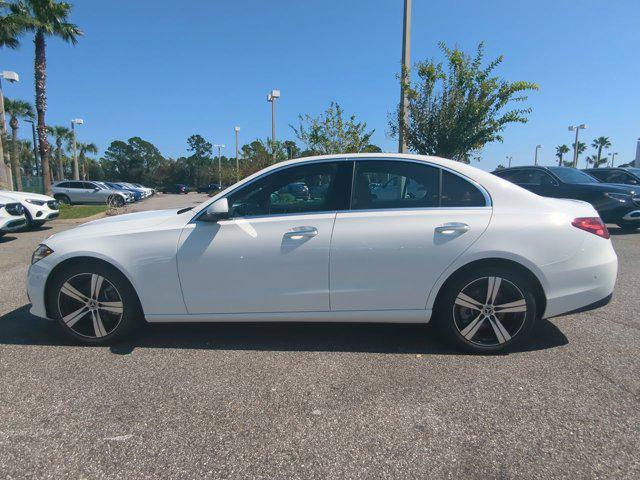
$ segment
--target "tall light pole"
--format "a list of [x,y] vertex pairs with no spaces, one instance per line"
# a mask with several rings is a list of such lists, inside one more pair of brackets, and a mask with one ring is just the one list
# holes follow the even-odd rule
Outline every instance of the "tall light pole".
[[275,107],[276,99],[280,97],[280,90],[274,89],[268,94],[267,98],[268,102],[270,102],[272,106],[272,151],[273,163],[277,162],[276,161],[276,138],[275,115]]
[[221,171],[221,149],[226,147],[225,146],[224,144],[214,144],[213,146],[218,149],[218,188],[222,190]]
[[511,167],[511,164],[513,156],[511,155],[507,155],[506,158],[508,162],[508,167]]
[[570,131],[575,131],[574,155],[573,158],[573,167],[577,169],[578,155],[578,146],[579,130],[582,129],[586,129],[588,125],[584,124],[579,124],[581,125],[569,126],[568,129]]
[[410,78],[409,70],[410,68],[410,51],[411,29],[411,0],[404,0],[403,33],[402,47],[401,84],[400,100],[399,123],[399,144],[398,149],[399,153],[407,153],[408,150],[407,145],[405,131],[409,122],[409,104],[405,86],[407,86]]
[[240,126],[236,126],[234,127],[235,137],[235,147],[236,169],[236,181],[240,181],[239,161],[239,157],[238,138],[238,134],[240,130]]
[[618,152],[614,152],[610,154],[611,156],[611,167],[614,167],[614,164],[615,156],[618,155]]
[[83,119],[77,118],[71,120],[72,140],[73,168],[74,166],[74,180],[79,180],[79,170],[76,151],[76,140],[75,125],[80,125],[84,124]]
[[538,166],[538,150],[544,146],[540,144],[536,146],[535,150],[534,165]]
[[0,188],[5,188],[9,190],[13,190],[13,185],[11,168],[7,162],[5,162],[5,155],[4,148],[2,144],[7,132],[4,105],[4,99],[1,80],[4,79],[12,83],[19,82],[19,76],[16,72],[10,71],[2,71],[0,74],[0,149]]

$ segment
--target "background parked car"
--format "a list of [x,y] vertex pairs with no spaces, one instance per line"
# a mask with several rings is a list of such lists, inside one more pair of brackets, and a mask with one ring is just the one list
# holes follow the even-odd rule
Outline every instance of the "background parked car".
[[132,185],[137,188],[142,189],[147,195],[148,196],[152,196],[154,193],[155,195],[155,190],[151,188],[143,186],[143,185],[136,183],[134,183],[130,185]]
[[59,216],[59,202],[52,197],[35,193],[14,191],[0,191],[0,195],[13,199],[19,202],[24,208],[27,227],[40,226],[46,222]]
[[24,213],[24,209],[20,203],[15,201],[15,199],[1,195],[0,196],[0,236],[3,236],[5,233],[14,231],[24,227],[26,224],[26,219]]
[[217,183],[210,183],[205,185],[199,186],[196,188],[197,193],[207,193],[217,191],[221,189],[221,186]]
[[56,182],[52,185],[53,197],[61,203],[74,204],[104,204],[108,202],[121,206],[134,201],[134,196],[129,192],[107,188],[101,186],[99,182],[75,181],[62,181]]
[[593,177],[577,169],[568,167],[554,167],[528,166],[503,169],[492,172],[496,175],[544,197],[566,198],[581,200],[591,203],[598,212],[603,221],[616,224],[623,228],[637,228],[640,224],[640,187],[634,188],[630,186],[602,183]]
[[189,192],[189,188],[187,185],[181,184],[172,184],[174,185],[169,185],[162,188],[162,193],[166,193],[187,194]]
[[585,169],[583,171],[593,176],[600,181],[606,183],[633,185],[635,186],[640,185],[640,168],[623,168],[618,167],[614,168],[603,168]]
[[143,197],[143,193],[138,190],[131,189],[122,184],[118,183],[110,182],[100,182],[99,181],[100,185],[105,185],[105,188],[108,188],[121,191],[131,193],[134,197],[134,201],[140,201]]

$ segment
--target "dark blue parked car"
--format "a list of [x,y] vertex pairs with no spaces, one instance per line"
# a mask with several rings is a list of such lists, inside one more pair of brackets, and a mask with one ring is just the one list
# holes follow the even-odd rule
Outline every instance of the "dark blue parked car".
[[142,200],[143,196],[141,192],[137,190],[129,188],[121,184],[113,182],[102,182],[108,187],[117,190],[125,191],[129,192],[134,196],[134,200],[137,201]]

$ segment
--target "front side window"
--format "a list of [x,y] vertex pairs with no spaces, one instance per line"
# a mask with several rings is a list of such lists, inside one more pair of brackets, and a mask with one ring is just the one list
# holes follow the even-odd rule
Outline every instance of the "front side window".
[[348,199],[352,168],[352,162],[323,162],[297,166],[274,172],[229,195],[228,199],[231,216],[236,217],[274,215],[342,210],[348,209]]
[[83,182],[79,182],[76,181],[72,182],[68,182],[66,188],[77,189],[81,189],[85,188]]
[[356,165],[356,170],[353,185],[352,209],[410,208],[437,207],[439,202],[439,169],[435,167],[411,162],[389,161],[359,161]]
[[441,207],[481,207],[486,206],[486,201],[484,196],[478,188],[468,181],[463,178],[443,169],[442,176],[442,184]]

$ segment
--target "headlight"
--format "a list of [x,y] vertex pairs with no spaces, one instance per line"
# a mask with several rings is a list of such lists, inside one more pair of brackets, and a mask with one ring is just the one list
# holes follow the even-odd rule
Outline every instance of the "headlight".
[[632,196],[630,194],[616,193],[610,193],[608,192],[604,194],[607,197],[617,201],[621,203],[624,203],[631,200]]
[[46,202],[44,201],[32,199],[26,199],[25,201],[28,203],[40,206],[43,206]]
[[32,265],[53,253],[53,250],[51,249],[47,246],[43,244],[40,244],[33,253],[32,256],[31,263]]

